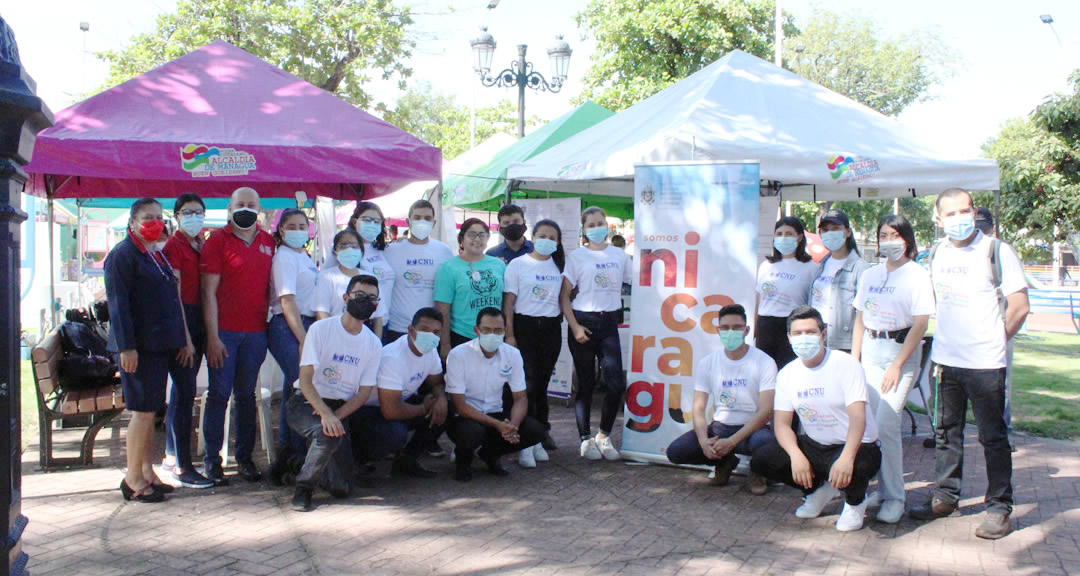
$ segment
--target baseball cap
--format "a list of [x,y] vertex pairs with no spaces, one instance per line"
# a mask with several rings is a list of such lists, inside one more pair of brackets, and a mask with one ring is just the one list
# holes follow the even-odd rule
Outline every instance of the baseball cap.
[[975,213],[975,217],[974,219],[976,228],[984,232],[992,231],[994,227],[994,221],[992,213],[988,208],[982,207],[977,207]]
[[847,228],[850,228],[849,220],[846,214],[842,211],[838,209],[830,209],[825,211],[820,220],[820,224],[829,223],[842,225]]

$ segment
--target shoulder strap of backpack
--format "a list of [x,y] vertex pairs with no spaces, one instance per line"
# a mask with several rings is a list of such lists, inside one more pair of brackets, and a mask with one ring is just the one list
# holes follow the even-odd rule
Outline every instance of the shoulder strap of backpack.
[[997,238],[991,238],[991,243],[988,256],[990,263],[991,280],[993,285],[998,302],[1003,322],[1006,318],[1007,301],[1001,287],[1002,281],[1002,268],[1000,258],[1000,254],[1002,242]]
[[927,266],[932,279],[933,270],[932,263],[938,249],[943,241],[938,241],[931,246],[930,251],[928,257]]

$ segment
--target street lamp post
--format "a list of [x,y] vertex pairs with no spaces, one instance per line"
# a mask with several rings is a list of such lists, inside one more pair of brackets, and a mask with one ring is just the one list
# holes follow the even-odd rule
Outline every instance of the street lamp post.
[[566,79],[572,50],[560,34],[556,36],[556,42],[547,50],[552,67],[552,73],[550,83],[543,75],[535,71],[532,63],[526,61],[527,44],[518,45],[518,60],[512,61],[509,67],[494,75],[490,75],[491,65],[496,44],[495,40],[485,27],[481,27],[481,33],[470,42],[474,57],[473,69],[479,76],[483,86],[518,87],[518,138],[524,137],[525,125],[525,88],[556,93],[560,91]]

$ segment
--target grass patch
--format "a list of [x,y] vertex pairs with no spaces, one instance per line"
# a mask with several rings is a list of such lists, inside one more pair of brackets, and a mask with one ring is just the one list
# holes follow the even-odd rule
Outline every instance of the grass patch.
[[22,447],[24,451],[31,442],[38,442],[39,418],[37,403],[36,386],[34,381],[31,362],[27,360],[21,361],[20,384],[21,415],[20,416]]
[[1080,335],[1039,332],[1019,335],[1015,342],[1013,365],[1013,423],[1014,429],[1040,436],[1080,441]]

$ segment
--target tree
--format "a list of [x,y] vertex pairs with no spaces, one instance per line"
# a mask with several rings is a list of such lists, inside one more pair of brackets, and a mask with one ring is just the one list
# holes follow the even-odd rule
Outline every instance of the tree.
[[[592,0],[577,17],[578,26],[596,39],[596,47],[580,101],[590,100],[616,111],[627,108],[708,65],[732,50],[737,49],[771,60],[773,51],[775,6],[772,0],[723,0],[692,2],[681,0]],[[785,18],[785,34],[793,35],[797,32],[790,16]]]
[[96,55],[111,66],[106,89],[216,40],[223,39],[360,107],[367,108],[372,105],[372,96],[364,87],[372,71],[385,80],[397,78],[402,90],[411,70],[403,63],[410,57],[413,44],[406,31],[413,22],[409,7],[387,0],[179,0],[174,12],[159,16],[154,32],[136,35],[129,46],[121,50],[103,52]]
[[[398,99],[394,110],[386,113],[385,119],[396,126],[442,149],[444,159],[451,160],[470,148],[471,115],[468,108],[457,105],[452,96],[434,92],[430,84],[426,83],[407,92]],[[509,100],[502,100],[493,106],[478,108],[476,112],[476,141],[481,142],[498,133],[517,134],[517,110]],[[540,125],[545,123],[535,116],[528,120],[527,125]]]
[[[817,223],[822,213],[829,208],[841,209],[848,216],[851,227],[865,244],[876,245],[877,226],[884,217],[893,212],[894,204],[893,200],[862,200],[846,202],[792,202],[792,215],[798,217],[804,224],[808,231],[819,233]],[[934,240],[933,208],[936,197],[900,198],[900,213],[911,222],[915,232],[917,242],[922,248],[930,245]]]
[[887,115],[894,116],[913,103],[930,98],[929,88],[940,83],[949,72],[950,54],[939,37],[926,31],[904,35],[896,39],[882,38],[882,31],[869,20],[846,17],[816,9],[798,37],[784,43],[786,66],[801,76]]

